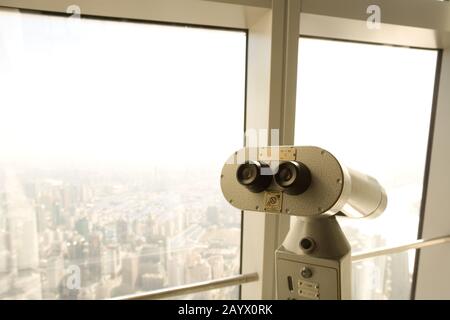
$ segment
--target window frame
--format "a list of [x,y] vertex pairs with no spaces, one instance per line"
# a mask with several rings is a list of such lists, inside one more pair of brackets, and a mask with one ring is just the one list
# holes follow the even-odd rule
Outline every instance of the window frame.
[[[427,160],[425,182],[420,221],[419,237],[441,236],[444,231],[450,229],[450,221],[444,214],[450,210],[450,200],[439,190],[449,186],[450,169],[444,164],[450,161],[445,142],[448,130],[450,96],[446,89],[450,84],[450,3],[446,1],[405,0],[226,0],[124,0],[111,2],[106,0],[78,0],[77,4],[82,10],[81,15],[139,20],[144,21],[210,27],[247,30],[247,55],[246,128],[263,129],[280,129],[280,144],[292,144],[295,126],[296,77],[299,36],[309,36],[344,40],[442,50],[437,77]],[[275,298],[274,275],[274,250],[280,243],[289,227],[289,218],[249,213],[244,213],[243,217],[242,234],[242,273],[258,271],[259,281],[242,285],[241,298],[246,299]],[[426,250],[423,255],[418,251],[416,258],[416,271],[414,275],[412,299],[439,295],[450,299],[450,293],[443,290],[432,290],[433,276],[433,261],[441,261],[440,268],[450,268],[450,254],[441,247]],[[65,9],[74,1],[37,0],[32,2],[24,0],[0,0],[0,7],[51,12],[67,14]],[[381,9],[381,29],[371,30],[366,27],[368,5],[378,5]],[[267,135],[266,142],[272,143]]]

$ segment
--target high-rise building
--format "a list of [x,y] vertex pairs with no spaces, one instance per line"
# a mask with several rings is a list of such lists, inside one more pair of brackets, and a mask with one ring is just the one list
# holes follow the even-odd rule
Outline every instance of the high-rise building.
[[392,289],[390,299],[401,300],[406,300],[410,299],[410,285],[411,281],[410,278],[410,274],[408,264],[408,252],[404,252],[392,255],[391,255],[389,259],[388,268],[390,271],[390,278],[392,285]]
[[185,262],[184,254],[182,253],[176,253],[171,255],[167,262],[168,286],[177,286],[181,285],[185,283],[185,272],[184,268]]
[[193,262],[189,265],[187,266],[186,273],[186,282],[188,283],[192,283],[206,281],[211,279],[212,277],[212,272],[210,264],[199,256],[198,259],[193,259]]
[[5,232],[0,230],[0,274],[5,274],[9,272],[10,270],[10,262],[9,264],[10,254],[8,242],[8,233]]
[[58,202],[54,202],[52,205],[52,221],[55,226],[62,225],[64,224],[64,219],[62,211],[63,211],[63,207],[62,209],[61,206]]
[[372,291],[374,287],[373,284],[373,264],[362,262],[363,263],[358,263],[353,267],[352,278],[352,298],[358,300],[368,300],[372,298]]
[[9,298],[8,292],[11,290],[12,275],[10,274],[0,274],[0,299],[4,298],[2,297]]
[[7,250],[1,250],[0,253],[0,276],[1,278],[1,274],[8,274],[10,270],[10,266],[9,262],[10,256],[10,252]]
[[65,273],[64,265],[64,261],[63,257],[59,255],[54,255],[56,256],[52,256],[47,259],[46,272],[47,286],[49,290],[58,290],[58,287],[64,277]]
[[48,228],[50,220],[49,222],[49,220],[48,213],[44,205],[35,205],[36,218],[37,222],[37,228],[39,233],[41,233],[45,231]]
[[209,264],[211,267],[212,274],[212,278],[215,279],[222,278],[224,275],[224,259],[222,255],[216,255],[209,257],[207,260]]
[[121,270],[122,264],[120,246],[116,245],[108,245],[103,249],[101,257],[102,275],[111,277],[116,279]]
[[29,203],[17,178],[13,172],[9,171],[5,176],[6,204],[7,202],[6,213],[6,217],[9,233],[11,250],[15,252],[18,270],[31,269],[36,269],[38,266],[38,243],[36,217],[33,206]]
[[138,279],[139,265],[139,259],[136,253],[129,253],[124,255],[122,259],[122,284],[129,288],[130,293],[135,291]]
[[164,285],[164,276],[163,274],[153,273],[146,273],[142,275],[141,280],[141,289],[145,291],[149,291],[159,289],[163,287]]
[[102,263],[101,259],[102,249],[102,236],[100,232],[97,231],[92,233],[89,239],[89,250],[88,248],[89,254],[88,258],[89,260],[89,268],[90,280],[94,282],[100,281],[102,273]]
[[[36,299],[40,299],[42,295],[40,276],[38,272],[39,260],[39,254],[36,215],[33,204],[26,197],[24,190],[15,173],[11,170],[5,170],[4,181],[4,197],[5,202],[3,209],[5,227],[7,232],[3,234],[5,242],[9,248],[3,248],[3,265],[7,272],[5,276],[9,277],[12,273],[11,284],[11,289],[21,293],[24,298]],[[7,257],[5,253],[9,253]]]
[[116,223],[118,242],[122,244],[127,243],[129,240],[129,235],[130,237],[129,231],[129,227],[128,223],[125,219],[121,218]]
[[90,232],[90,225],[89,220],[87,217],[83,217],[75,221],[75,227],[76,231],[86,239],[88,239]]
[[207,208],[206,213],[206,224],[211,225],[218,225],[220,221],[220,218],[218,208],[214,206],[211,206]]

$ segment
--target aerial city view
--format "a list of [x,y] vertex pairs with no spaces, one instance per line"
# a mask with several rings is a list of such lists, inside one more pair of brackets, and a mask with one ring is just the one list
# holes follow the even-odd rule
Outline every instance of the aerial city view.
[[[144,173],[116,172],[94,172],[43,170],[17,170],[3,169],[0,178],[0,298],[8,299],[104,299],[229,276],[240,273],[240,213],[225,202],[213,175],[204,172],[198,175],[187,172],[172,176],[162,170]],[[409,293],[410,273],[408,266],[408,254],[404,253],[353,264],[353,297],[363,299],[407,298]],[[385,240],[380,236],[367,235],[350,226],[344,228],[355,251],[385,245]],[[184,298],[210,299],[238,299],[238,287],[234,287],[192,295]],[[190,185],[190,179],[195,179],[198,183]]]
[[[240,265],[240,230],[241,214],[222,200],[216,183],[207,181],[203,184],[196,184],[196,189],[189,189],[189,183],[185,179],[165,184],[162,175],[155,173],[134,175],[114,174],[106,175],[91,173],[71,172],[22,171],[1,170],[0,182],[0,298],[19,299],[104,299],[238,274]],[[194,295],[195,299],[210,299],[238,298],[237,287]]]

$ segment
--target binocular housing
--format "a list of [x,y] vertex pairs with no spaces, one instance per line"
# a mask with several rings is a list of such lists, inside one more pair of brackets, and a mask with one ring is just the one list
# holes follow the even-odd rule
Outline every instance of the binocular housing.
[[343,166],[329,151],[316,147],[281,146],[262,148],[244,148],[234,153],[228,160],[222,169],[221,182],[222,191],[226,199],[238,209],[243,210],[310,217],[328,216],[336,214],[342,214],[351,218],[373,217],[377,216],[383,212],[387,205],[387,196],[382,186],[374,178]]

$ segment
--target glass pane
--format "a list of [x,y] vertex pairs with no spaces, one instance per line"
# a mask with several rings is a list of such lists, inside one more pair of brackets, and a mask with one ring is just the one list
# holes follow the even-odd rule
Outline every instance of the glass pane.
[[[437,57],[437,51],[302,38],[300,39],[298,97],[295,140],[296,144],[321,146],[333,153],[347,166],[375,177],[386,189],[388,196],[388,208],[382,216],[374,220],[362,220],[340,219],[341,224],[355,252],[416,239],[417,235],[426,157]],[[414,252],[402,256],[402,262],[394,263],[378,262],[387,260],[380,259],[354,266],[354,299],[409,299],[414,260]],[[374,281],[368,274],[380,274],[381,281]],[[400,281],[395,275],[405,275]],[[396,288],[389,289],[388,283]]]
[[389,299],[398,300],[405,300],[410,299],[411,294],[412,266],[409,261],[415,257],[415,250],[410,250],[404,252],[376,257],[356,262],[353,264],[352,287],[352,294],[355,299],[364,300],[370,300],[374,299],[379,300]]
[[[0,297],[11,299],[100,299],[229,276],[240,273],[240,212],[231,208],[222,197],[219,185],[221,166],[230,150],[239,149],[243,141],[246,49],[246,33],[240,32],[202,29],[108,20],[80,19],[0,11]],[[215,298],[238,298],[238,290],[215,291]]]

